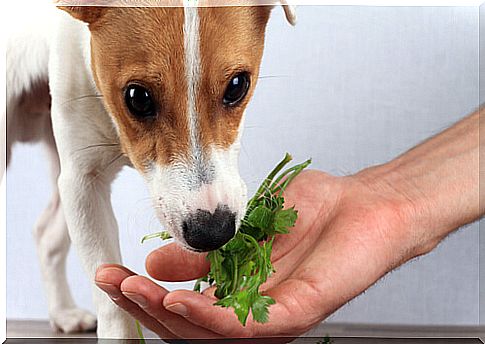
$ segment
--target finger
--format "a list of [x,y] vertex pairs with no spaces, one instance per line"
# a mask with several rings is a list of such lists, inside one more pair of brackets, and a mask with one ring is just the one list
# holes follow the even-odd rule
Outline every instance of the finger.
[[123,266],[112,264],[101,265],[97,270],[95,280],[96,285],[102,290],[108,294],[112,301],[142,323],[146,327],[158,335],[162,338],[175,338],[175,335],[170,332],[143,310],[135,303],[130,300],[123,295],[121,290],[121,286],[124,280],[136,274]]
[[209,270],[210,265],[206,258],[206,254],[198,253],[189,251],[174,243],[164,246],[150,253],[146,260],[146,269],[149,275],[158,280],[171,282],[192,280],[198,278],[207,274]]
[[111,299],[123,297],[120,290],[120,286],[123,280],[128,277],[134,275],[135,273],[124,267],[119,265],[113,264],[106,264],[100,266],[97,270],[95,276],[95,283],[98,287],[109,295]]
[[205,328],[220,335],[233,338],[246,337],[251,337],[250,333],[240,324],[232,309],[224,308],[218,306],[214,306],[214,299],[206,296],[199,293],[186,290],[177,290],[166,295],[163,302],[164,307],[169,311],[181,316],[189,322],[200,327]]
[[118,285],[123,279],[127,277],[135,274],[134,272],[123,266],[116,264],[101,264],[97,269],[95,276],[95,281],[99,281],[103,283]]
[[208,287],[202,291],[202,294],[214,300],[215,303],[217,301],[217,297],[215,297],[215,292],[217,288],[216,286],[210,286],[212,287]]
[[281,283],[278,289],[272,290],[269,294],[276,300],[276,304],[269,306],[269,321],[263,324],[253,321],[250,313],[246,326],[242,326],[232,308],[225,308],[213,305],[214,301],[210,298],[200,294],[184,290],[175,291],[168,294],[163,301],[165,308],[176,313],[182,309],[184,318],[194,324],[225,336],[234,338],[272,336],[294,336],[304,333],[321,320],[314,311],[307,313],[305,301],[305,293],[311,293],[310,289],[297,280]]
[[146,277],[140,276],[130,276],[122,282],[121,289],[123,295],[135,303],[148,314],[159,322],[172,333],[184,338],[215,338],[220,336],[213,332],[195,325],[189,322],[181,316],[167,310],[163,306],[163,299],[169,292]]

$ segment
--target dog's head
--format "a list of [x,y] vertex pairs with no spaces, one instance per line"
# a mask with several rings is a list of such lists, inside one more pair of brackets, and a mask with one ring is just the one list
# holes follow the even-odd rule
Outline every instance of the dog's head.
[[[238,157],[245,109],[256,85],[263,50],[265,27],[272,8],[265,6],[254,7],[184,8],[118,8],[96,7],[61,7],[73,16],[88,23],[91,34],[91,62],[94,78],[117,129],[123,150],[148,183],[158,217],[172,235],[187,248],[200,251],[213,250],[223,245],[233,237],[245,212],[246,187],[238,172]],[[295,20],[291,8],[285,7],[288,20]]]

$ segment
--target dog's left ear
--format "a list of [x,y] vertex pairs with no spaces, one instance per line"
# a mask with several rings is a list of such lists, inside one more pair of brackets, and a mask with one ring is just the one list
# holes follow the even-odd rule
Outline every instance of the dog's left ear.
[[281,0],[281,4],[283,7],[287,21],[292,25],[296,25],[297,20],[296,11],[296,6],[294,5],[289,5],[286,0]]
[[58,8],[69,13],[73,17],[86,23],[91,24],[98,20],[105,12],[107,9],[106,7],[96,6],[67,6],[63,5],[68,1],[61,1],[57,0]]

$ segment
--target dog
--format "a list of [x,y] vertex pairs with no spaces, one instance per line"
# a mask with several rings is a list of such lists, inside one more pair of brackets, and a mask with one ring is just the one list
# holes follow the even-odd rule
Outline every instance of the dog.
[[[42,2],[35,0],[19,9],[20,19],[28,9],[34,14],[23,23],[16,23],[7,46],[7,163],[10,158],[12,145],[17,142],[41,142],[45,145],[50,163],[53,189],[52,199],[35,226],[34,234],[53,328],[63,332],[87,331],[96,328],[100,338],[137,338],[133,320],[93,286],[97,317],[75,305],[66,279],[65,262],[71,241],[91,282],[98,266],[104,263],[121,263],[117,226],[110,200],[110,184],[123,166],[133,166],[146,181],[159,220],[180,245],[191,250],[201,252],[219,248],[233,237],[245,212],[246,187],[238,172],[238,159],[245,109],[256,85],[264,44],[265,29],[273,6],[207,7],[128,7],[72,6],[68,3],[47,6]],[[296,22],[294,8],[284,3],[283,8],[290,24]]]

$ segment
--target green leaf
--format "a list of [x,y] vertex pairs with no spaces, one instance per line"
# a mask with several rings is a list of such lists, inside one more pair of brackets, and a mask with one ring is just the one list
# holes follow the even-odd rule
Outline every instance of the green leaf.
[[250,307],[249,305],[249,293],[247,290],[243,290],[233,295],[229,295],[218,301],[214,304],[219,306],[228,307],[232,307],[240,322],[244,326],[245,326],[249,312]]
[[274,216],[272,210],[263,205],[261,205],[256,207],[256,208],[252,210],[248,217],[248,221],[251,226],[261,229],[269,228],[272,224]]
[[324,337],[324,339],[317,342],[316,344],[332,344],[333,342],[333,340],[327,335],[328,336]]
[[268,296],[258,296],[258,297],[252,305],[251,308],[252,315],[254,320],[260,323],[264,323],[268,321],[269,309],[268,309],[270,305],[275,304],[275,300]]
[[294,226],[298,216],[296,211],[293,206],[292,208],[277,211],[274,217],[274,227],[276,232],[281,234],[285,234],[289,232],[289,230],[288,229]]

